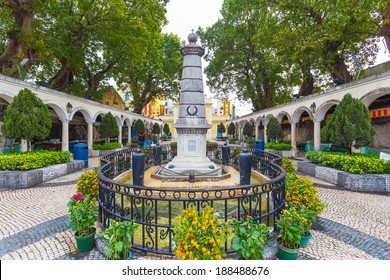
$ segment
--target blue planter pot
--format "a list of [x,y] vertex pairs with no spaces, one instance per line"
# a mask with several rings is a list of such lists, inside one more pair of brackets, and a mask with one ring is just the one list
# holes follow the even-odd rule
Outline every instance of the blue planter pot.
[[300,243],[300,247],[306,247],[309,243],[311,237],[312,239],[312,233],[309,231],[308,233],[310,234],[307,236],[302,236],[301,239]]

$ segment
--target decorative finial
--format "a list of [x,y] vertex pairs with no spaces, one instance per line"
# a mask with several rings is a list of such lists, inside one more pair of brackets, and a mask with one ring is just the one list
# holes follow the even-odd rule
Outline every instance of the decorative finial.
[[193,29],[191,30],[192,32],[193,33],[189,34],[188,39],[189,43],[191,43],[196,44],[196,43],[198,39],[197,35],[195,34]]

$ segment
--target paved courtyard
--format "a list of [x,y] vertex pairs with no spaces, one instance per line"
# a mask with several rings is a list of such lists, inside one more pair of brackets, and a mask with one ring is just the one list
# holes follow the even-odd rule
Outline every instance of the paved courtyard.
[[[87,253],[78,253],[75,246],[75,241],[69,226],[67,209],[66,205],[70,196],[74,194],[76,181],[82,172],[80,171],[44,183],[35,188],[6,191],[0,191],[0,259],[5,260],[45,260],[100,259],[104,258],[96,248]],[[390,260],[390,195],[359,193],[341,189],[323,182],[315,180],[320,198],[328,205],[314,227],[313,236],[307,248],[301,249],[298,259],[305,260],[339,260],[372,259]],[[96,167],[98,163],[98,158],[90,158],[89,164],[91,168]],[[134,255],[135,258],[155,258],[151,256],[140,256]]]

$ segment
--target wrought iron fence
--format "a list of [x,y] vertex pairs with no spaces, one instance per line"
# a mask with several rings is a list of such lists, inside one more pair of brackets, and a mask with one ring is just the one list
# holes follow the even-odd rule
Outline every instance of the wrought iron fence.
[[[98,172],[99,182],[99,223],[103,229],[109,226],[109,219],[126,220],[133,220],[140,225],[133,239],[133,248],[146,252],[174,255],[173,228],[182,210],[194,205],[198,211],[208,206],[213,207],[218,218],[222,223],[231,219],[232,214],[244,220],[246,214],[250,214],[255,221],[264,223],[275,228],[273,232],[277,231],[275,222],[284,206],[285,200],[285,172],[281,165],[281,157],[267,152],[249,149],[252,155],[253,169],[258,171],[268,176],[269,180],[257,184],[241,186],[214,187],[197,189],[191,188],[182,189],[176,188],[159,188],[144,186],[136,186],[118,182],[114,178],[131,168],[131,159],[134,149],[127,149],[112,153],[101,158],[101,167]],[[162,157],[164,161],[168,161],[174,157],[175,153],[169,145],[162,145]],[[208,157],[218,162],[221,160],[221,145],[207,153]],[[231,160],[230,165],[236,166],[241,148],[230,147]],[[227,253],[233,253],[227,241],[224,248]],[[152,153],[153,149],[148,152]]]

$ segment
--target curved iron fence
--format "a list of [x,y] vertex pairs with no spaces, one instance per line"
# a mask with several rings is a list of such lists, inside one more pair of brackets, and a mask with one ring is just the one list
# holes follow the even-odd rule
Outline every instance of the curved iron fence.
[[[159,188],[144,186],[135,186],[119,182],[113,179],[131,168],[132,161],[131,159],[134,149],[127,149],[115,152],[101,158],[101,167],[98,172],[99,182],[99,223],[103,229],[109,226],[109,219],[126,220],[133,220],[140,225],[133,239],[133,248],[146,252],[174,255],[173,242],[173,228],[182,210],[194,205],[198,211],[208,206],[212,206],[220,221],[226,222],[234,215],[244,220],[246,214],[250,214],[254,220],[274,227],[274,233],[277,232],[275,221],[279,216],[285,202],[285,172],[281,165],[281,158],[271,153],[249,149],[252,156],[252,168],[268,176],[269,180],[257,184],[241,186],[214,187],[197,189],[191,188],[182,189],[170,188]],[[162,145],[162,158],[167,162],[174,157],[175,153],[169,145]],[[208,156],[217,162],[221,160],[221,145],[207,152]],[[230,147],[231,160],[230,165],[236,166],[241,148]],[[233,253],[227,241],[224,248],[227,253]],[[149,164],[153,155],[149,154]],[[152,149],[144,151],[152,153]]]

